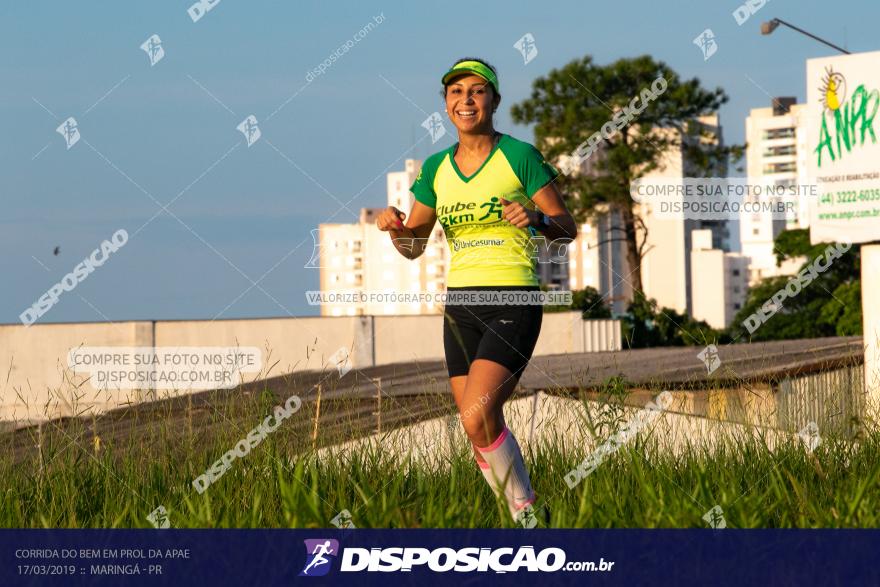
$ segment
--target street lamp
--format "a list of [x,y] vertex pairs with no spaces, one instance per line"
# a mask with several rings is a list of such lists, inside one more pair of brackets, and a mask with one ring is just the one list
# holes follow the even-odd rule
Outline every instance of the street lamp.
[[851,54],[850,52],[823,39],[787,22],[777,18],[773,18],[772,20],[761,23],[761,35],[769,35],[778,28],[780,24],[784,25],[811,38],[845,54]]

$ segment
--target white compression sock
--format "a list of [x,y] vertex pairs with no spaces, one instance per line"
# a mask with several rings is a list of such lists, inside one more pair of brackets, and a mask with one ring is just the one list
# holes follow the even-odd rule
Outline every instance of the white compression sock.
[[495,478],[488,463],[484,462],[477,461],[478,466],[482,474],[486,481],[489,485],[496,497],[501,493],[495,481]]
[[489,467],[480,469],[492,488],[497,492],[503,483],[503,490],[512,518],[517,519],[517,514],[526,506],[534,503],[536,496],[531,486],[518,443],[506,426],[501,434],[490,446],[481,448],[477,447]]

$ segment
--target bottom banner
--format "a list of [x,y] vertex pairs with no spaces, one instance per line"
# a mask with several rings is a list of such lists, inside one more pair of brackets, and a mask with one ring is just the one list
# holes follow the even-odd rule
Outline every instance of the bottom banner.
[[260,529],[232,530],[195,529],[137,530],[6,530],[0,530],[0,585],[180,585],[183,581],[196,585],[253,585],[330,584],[357,581],[359,586],[418,583],[467,585],[501,581],[507,584],[573,584],[636,585],[645,583],[685,585],[800,584],[880,584],[880,570],[870,561],[880,547],[880,530],[421,530],[321,529],[300,530]]

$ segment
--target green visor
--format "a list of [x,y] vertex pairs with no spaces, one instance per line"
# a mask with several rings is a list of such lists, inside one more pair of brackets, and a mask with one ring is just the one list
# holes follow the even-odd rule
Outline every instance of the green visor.
[[453,66],[449,71],[445,73],[442,79],[444,87],[451,78],[464,74],[471,73],[479,76],[487,80],[494,88],[496,94],[500,94],[498,79],[494,72],[484,64],[478,61],[461,61]]

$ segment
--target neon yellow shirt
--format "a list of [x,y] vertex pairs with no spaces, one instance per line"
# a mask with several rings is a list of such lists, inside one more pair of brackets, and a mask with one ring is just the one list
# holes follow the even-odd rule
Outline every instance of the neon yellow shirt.
[[425,161],[411,189],[416,200],[434,209],[444,230],[451,253],[450,267],[447,278],[447,287],[519,285],[538,286],[535,247],[530,238],[536,233],[532,227],[518,228],[502,218],[501,198],[514,202],[520,202],[529,210],[537,209],[530,197],[558,175],[558,171],[548,163],[534,146],[503,134],[482,165],[469,177],[463,176],[453,157],[457,144],[431,156]]

